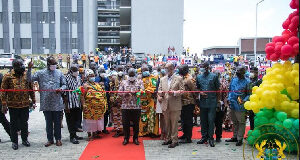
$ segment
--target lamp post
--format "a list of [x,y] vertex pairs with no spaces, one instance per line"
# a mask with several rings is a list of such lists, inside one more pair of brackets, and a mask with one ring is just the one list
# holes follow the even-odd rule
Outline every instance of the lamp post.
[[72,54],[72,50],[71,41],[72,40],[71,37],[71,23],[69,19],[67,18],[69,17],[64,17],[66,21],[67,20],[69,24],[69,41],[70,53],[68,54]]
[[256,5],[256,27],[255,32],[254,45],[254,49],[255,63],[254,61],[255,67],[257,65],[256,61],[257,57],[257,52],[256,54],[257,51],[256,50],[257,46],[256,48],[257,44],[257,13],[258,5],[264,1],[265,0],[260,0]]

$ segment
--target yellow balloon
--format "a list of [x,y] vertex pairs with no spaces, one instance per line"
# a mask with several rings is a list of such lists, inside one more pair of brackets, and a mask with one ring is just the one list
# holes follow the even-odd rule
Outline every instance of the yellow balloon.
[[295,65],[294,63],[292,67],[293,69],[294,70],[298,70],[299,72],[299,63],[295,63]]
[[257,96],[262,96],[263,91],[262,87],[260,87],[256,89],[255,94],[259,95]]
[[295,109],[291,111],[291,117],[298,119],[299,117],[299,108],[297,109]]
[[298,77],[299,79],[299,69],[298,71],[296,70],[292,70],[290,73],[291,77]]
[[261,110],[257,107],[253,108],[252,109],[254,113],[257,113]]
[[294,87],[287,87],[287,90],[289,94],[293,94],[295,90]]
[[251,102],[250,101],[246,101],[244,105],[245,109],[249,110],[253,109],[251,107]]
[[250,101],[256,102],[260,99],[259,98],[256,94],[252,94],[250,97]]
[[297,86],[299,86],[299,77],[296,77],[294,80],[294,84]]
[[288,101],[283,101],[280,105],[281,110],[284,110],[289,108],[290,104]]
[[252,93],[255,93],[257,88],[258,88],[258,86],[254,86],[252,89]]
[[285,61],[283,65],[284,68],[287,69],[292,68],[292,63],[289,61]]
[[282,64],[280,63],[276,63],[271,67],[274,68],[282,68]]

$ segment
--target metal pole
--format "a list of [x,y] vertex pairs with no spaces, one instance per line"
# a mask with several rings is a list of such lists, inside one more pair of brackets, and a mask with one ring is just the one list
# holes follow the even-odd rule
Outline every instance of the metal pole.
[[70,50],[70,54],[72,54],[72,47],[71,40],[72,42],[71,31],[71,24],[70,20],[68,20],[69,24],[69,40]]
[[256,4],[256,25],[255,32],[254,45],[254,49],[255,63],[254,61],[255,67],[257,65],[256,61],[257,57],[257,52],[256,54],[257,50],[256,47],[257,49],[257,13],[258,5],[265,0],[262,0],[260,1]]

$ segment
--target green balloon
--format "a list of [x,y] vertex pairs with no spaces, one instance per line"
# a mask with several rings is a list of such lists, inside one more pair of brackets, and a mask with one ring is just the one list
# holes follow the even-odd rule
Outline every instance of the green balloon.
[[248,137],[252,135],[253,130],[249,130],[247,134]]
[[293,123],[293,127],[298,130],[299,130],[299,119],[296,119]]
[[265,113],[264,111],[258,111],[260,112],[256,113],[256,116],[259,117],[264,117],[265,116],[264,112]]
[[276,119],[278,113],[280,112],[278,111],[277,111],[273,113],[273,115]]
[[283,126],[289,129],[293,126],[293,121],[289,119],[287,119],[283,121]]
[[276,120],[275,125],[276,130],[280,130],[279,131],[283,129],[283,125],[282,122],[278,121],[277,122]]
[[277,121],[276,118],[272,118],[269,120],[270,121],[268,122],[273,124]]
[[247,139],[249,145],[253,145],[255,141],[255,137],[253,136],[249,136]]
[[282,122],[286,119],[287,119],[287,113],[284,112],[280,112],[278,113],[276,118]]
[[253,129],[252,136],[255,136],[253,137],[258,138],[261,134],[260,130],[256,129],[254,131]]
[[273,110],[269,109],[267,109],[264,111],[264,115],[269,119],[271,119],[273,116]]

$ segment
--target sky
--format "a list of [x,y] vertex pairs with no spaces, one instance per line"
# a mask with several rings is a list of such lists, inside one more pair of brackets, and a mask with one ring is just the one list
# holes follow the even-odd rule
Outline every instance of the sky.
[[[255,15],[256,3],[261,0],[184,0],[184,27],[183,40],[184,48],[190,47],[190,53],[202,54],[204,48],[215,46],[236,46],[240,37],[255,37]],[[258,24],[257,37],[272,37],[276,35],[280,35],[283,30],[282,24],[288,16],[294,10],[289,7],[290,0],[265,0],[258,5]]]

